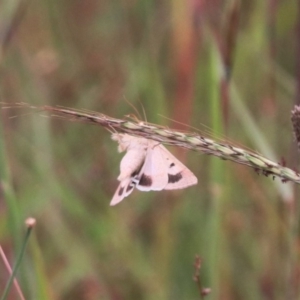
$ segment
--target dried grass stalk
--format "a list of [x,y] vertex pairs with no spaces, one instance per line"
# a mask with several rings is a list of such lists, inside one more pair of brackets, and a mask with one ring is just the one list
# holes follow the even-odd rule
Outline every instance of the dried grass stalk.
[[[118,119],[107,116],[101,113],[91,111],[68,108],[64,107],[42,106],[38,107],[23,103],[13,104],[5,107],[12,107],[29,108],[49,112],[51,116],[63,118],[72,121],[78,121],[87,123],[91,123],[102,126],[109,130],[113,130],[131,135],[154,140],[165,144],[177,146],[215,156],[254,168],[257,172],[267,176],[276,176],[282,179],[283,182],[292,181],[296,183],[300,183],[300,174],[297,172],[276,162],[274,162],[260,155],[241,148],[207,138],[197,133],[187,132],[181,132],[164,127],[135,120]],[[299,145],[300,143],[300,129],[299,122],[300,108],[296,108],[293,112],[292,118],[295,130],[295,134]]]

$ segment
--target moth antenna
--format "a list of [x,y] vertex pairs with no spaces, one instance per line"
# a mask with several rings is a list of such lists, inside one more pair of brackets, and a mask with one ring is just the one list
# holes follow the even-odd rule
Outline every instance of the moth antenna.
[[125,116],[125,117],[130,119],[133,120],[138,123],[139,122],[141,121],[139,119],[136,115],[132,114],[128,114],[126,115]]
[[141,118],[140,114],[136,107],[124,96],[123,96],[125,101],[126,101],[129,106],[134,110],[138,117],[139,118]]
[[142,110],[144,119],[146,123],[148,123],[146,114],[144,106],[140,100],[139,99],[139,103],[141,106]]

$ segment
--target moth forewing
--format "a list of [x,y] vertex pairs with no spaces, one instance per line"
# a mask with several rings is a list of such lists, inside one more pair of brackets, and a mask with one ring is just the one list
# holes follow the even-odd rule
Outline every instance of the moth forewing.
[[168,183],[168,166],[165,161],[164,157],[161,153],[160,146],[158,143],[154,143],[149,141],[149,145],[146,156],[145,162],[141,170],[138,184],[136,186],[137,189],[144,191],[157,190],[155,191],[163,190]]
[[182,163],[174,156],[162,145],[159,146],[161,155],[164,157],[165,163],[168,167],[168,183],[165,187],[164,189],[168,190],[177,189],[182,189],[187,187],[193,185],[197,184],[198,180],[196,176]]
[[134,184],[132,182],[131,178],[127,178],[123,180],[122,180],[117,189],[110,203],[110,206],[113,206],[119,203],[120,202],[132,192],[134,188]]

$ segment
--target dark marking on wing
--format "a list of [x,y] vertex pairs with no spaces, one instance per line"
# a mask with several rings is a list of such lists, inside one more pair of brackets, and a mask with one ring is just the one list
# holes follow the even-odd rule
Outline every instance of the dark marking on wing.
[[151,177],[147,176],[144,174],[143,173],[140,179],[139,184],[139,185],[143,186],[147,186],[148,187],[152,185],[152,181]]
[[122,196],[124,189],[124,187],[120,187],[119,192],[118,190],[118,195],[121,196]]
[[175,163],[171,163],[169,167],[171,168],[175,166]]
[[168,183],[175,183],[179,182],[182,178],[182,174],[180,173],[178,173],[174,175],[172,174],[168,174]]
[[134,187],[134,185],[130,184],[129,184],[126,189],[126,193],[127,192],[131,191]]

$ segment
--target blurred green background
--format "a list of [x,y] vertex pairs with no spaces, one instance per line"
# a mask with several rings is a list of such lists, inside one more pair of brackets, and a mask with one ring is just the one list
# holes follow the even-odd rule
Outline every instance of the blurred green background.
[[[4,109],[1,118],[0,169],[1,182],[0,197],[0,244],[13,265],[25,232],[24,220],[31,215],[37,222],[18,274],[19,282],[27,299],[110,299],[114,300],[129,299],[201,299],[198,286],[193,279],[195,254],[202,258],[200,276],[202,285],[213,290],[205,299],[300,299],[299,228],[298,224],[299,210],[293,185],[259,175],[249,168],[199,153],[169,147],[199,178],[198,185],[181,191],[143,192],[135,191],[119,205],[110,208],[109,203],[118,184],[119,164],[122,156],[105,128],[47,117],[27,109]],[[300,31],[297,1],[271,0],[88,0],[82,1],[24,0],[3,0],[0,4],[0,102],[25,102],[35,105],[58,105],[97,111],[119,119],[131,113],[144,120],[143,108],[148,121],[173,128],[192,131],[199,130],[206,136],[212,136],[258,152],[275,161],[285,159],[287,166],[294,168],[298,166],[290,121],[290,112],[299,95],[300,71]],[[8,278],[4,265],[0,262],[0,295]],[[18,299],[13,287],[9,299]]]

